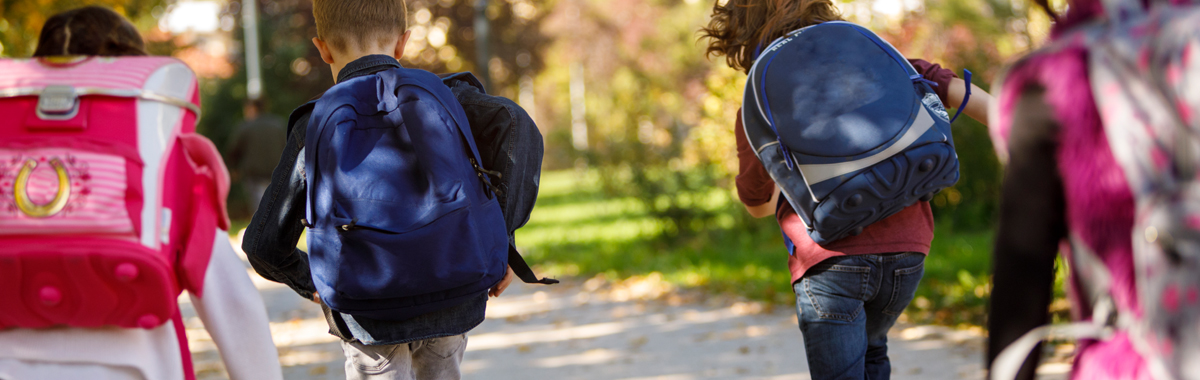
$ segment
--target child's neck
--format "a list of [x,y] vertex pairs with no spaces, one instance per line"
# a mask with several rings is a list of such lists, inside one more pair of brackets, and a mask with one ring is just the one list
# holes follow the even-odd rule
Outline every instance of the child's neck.
[[399,61],[400,57],[395,56],[395,50],[391,50],[383,48],[376,48],[372,49],[347,49],[344,53],[336,51],[332,52],[334,62],[330,64],[335,84],[336,83],[343,68],[350,63],[360,58],[370,55],[384,55],[391,56]]

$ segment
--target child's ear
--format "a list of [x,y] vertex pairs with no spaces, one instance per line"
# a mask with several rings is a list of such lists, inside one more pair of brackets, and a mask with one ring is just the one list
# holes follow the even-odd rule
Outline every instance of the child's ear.
[[322,40],[318,37],[313,37],[312,41],[319,51],[322,59],[325,63],[329,64],[333,64],[334,62],[333,56],[329,46]]
[[408,40],[411,34],[411,30],[407,30],[400,36],[392,56],[398,60],[401,60],[404,54],[405,47]]

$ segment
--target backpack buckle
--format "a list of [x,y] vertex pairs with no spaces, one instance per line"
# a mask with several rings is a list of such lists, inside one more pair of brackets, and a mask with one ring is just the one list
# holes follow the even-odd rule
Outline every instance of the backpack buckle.
[[73,86],[65,85],[51,85],[44,88],[39,96],[37,108],[36,112],[38,117],[45,120],[68,120],[74,118],[78,113],[79,109],[78,94]]

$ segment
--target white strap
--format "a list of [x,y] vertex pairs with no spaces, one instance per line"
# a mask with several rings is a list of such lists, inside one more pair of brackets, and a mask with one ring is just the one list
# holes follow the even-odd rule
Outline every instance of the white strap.
[[1076,340],[1084,338],[1092,338],[1103,339],[1111,335],[1111,329],[1093,323],[1082,322],[1062,325],[1047,325],[1036,328],[1030,331],[1004,349],[997,357],[991,366],[990,380],[1010,380],[1015,379],[1023,363],[1033,349],[1042,341],[1053,338],[1058,339],[1069,339]]

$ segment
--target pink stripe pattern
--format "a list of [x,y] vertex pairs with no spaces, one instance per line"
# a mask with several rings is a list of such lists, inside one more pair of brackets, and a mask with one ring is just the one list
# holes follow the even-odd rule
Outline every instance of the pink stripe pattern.
[[47,64],[30,64],[30,59],[0,60],[0,88],[43,88],[49,85],[69,85],[77,88],[92,87],[115,89],[142,89],[146,81],[154,71],[167,64],[181,62],[171,57],[123,57],[119,60],[111,57],[91,57],[82,62],[65,66],[59,66]]
[[[0,235],[89,234],[110,234],[133,233],[132,221],[126,211],[128,180],[126,173],[126,161],[124,157],[59,148],[39,148],[26,150],[0,149]],[[37,205],[50,204],[55,198],[60,186],[69,186],[70,194],[65,206],[60,212],[41,218],[31,217],[17,207],[16,191],[24,191],[30,201]],[[28,182],[23,190],[16,187],[18,174],[30,159],[39,164],[28,174]],[[68,183],[60,184],[57,172],[51,163],[58,159],[67,174]]]

